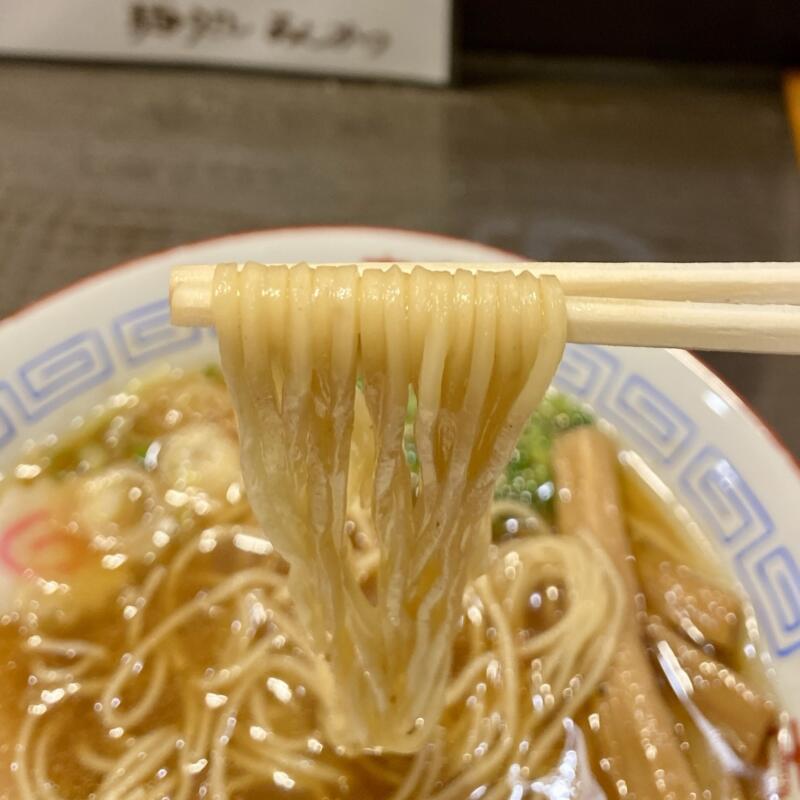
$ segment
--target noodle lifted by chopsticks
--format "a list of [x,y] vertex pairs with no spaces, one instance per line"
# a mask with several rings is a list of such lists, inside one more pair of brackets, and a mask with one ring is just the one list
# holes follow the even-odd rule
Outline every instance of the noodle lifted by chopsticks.
[[[496,479],[510,457],[522,427],[546,390],[561,356],[566,335],[563,295],[556,280],[508,273],[366,271],[361,277],[355,268],[263,267],[250,263],[242,269],[222,264],[215,273],[213,309],[225,373],[236,404],[247,493],[260,523],[289,565],[293,601],[309,631],[320,659],[329,664],[332,688],[325,722],[329,739],[348,748],[379,747],[398,752],[415,752],[428,737],[442,711],[454,637],[467,581],[479,572],[488,547],[488,514]],[[378,547],[378,562],[372,597],[362,588],[346,523],[348,505],[357,498]],[[402,444],[410,390],[417,399],[414,439],[420,469],[412,476]]]

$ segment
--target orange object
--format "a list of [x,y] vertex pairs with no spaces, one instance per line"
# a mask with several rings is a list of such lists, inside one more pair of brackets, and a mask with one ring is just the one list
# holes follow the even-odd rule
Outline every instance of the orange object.
[[792,132],[798,166],[800,168],[800,70],[795,70],[785,73],[783,82],[785,99],[790,125]]

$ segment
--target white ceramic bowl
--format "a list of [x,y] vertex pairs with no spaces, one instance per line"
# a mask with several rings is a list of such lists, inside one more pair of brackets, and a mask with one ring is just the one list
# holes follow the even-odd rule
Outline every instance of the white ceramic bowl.
[[[569,345],[556,379],[557,386],[592,404],[649,463],[707,531],[710,540],[751,597],[766,644],[772,654],[783,699],[796,717],[800,717],[800,470],[782,446],[736,395],[695,359],[683,351]],[[476,244],[431,235],[388,229],[345,227],[303,227],[242,234],[181,247],[124,264],[45,299],[0,323],[0,473],[13,466],[23,441],[56,431],[133,376],[153,369],[159,361],[188,366],[205,364],[218,357],[212,332],[169,326],[167,287],[169,269],[176,264],[255,260],[270,262],[396,260],[494,261],[512,258],[509,254]],[[0,531],[0,582],[36,551],[36,525],[17,520]]]

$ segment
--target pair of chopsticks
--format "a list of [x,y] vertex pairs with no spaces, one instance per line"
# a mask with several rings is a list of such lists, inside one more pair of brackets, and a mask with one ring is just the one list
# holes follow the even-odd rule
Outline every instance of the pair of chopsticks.
[[[762,353],[800,354],[800,263],[594,263],[503,262],[491,263],[410,262],[398,264],[403,269],[421,268],[452,271],[457,269],[529,271],[537,275],[554,275],[560,281],[566,295],[567,337],[569,342],[652,347],[670,347]],[[211,306],[214,265],[176,267],[171,274],[170,299],[173,324],[187,326],[212,326]],[[360,270],[388,268],[397,262],[372,262],[357,264]]]

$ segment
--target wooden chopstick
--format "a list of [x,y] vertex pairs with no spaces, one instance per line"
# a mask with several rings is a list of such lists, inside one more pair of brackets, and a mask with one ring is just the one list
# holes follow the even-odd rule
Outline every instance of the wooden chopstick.
[[617,298],[566,297],[567,337],[569,342],[650,347],[673,347],[693,349],[757,353],[800,354],[800,306],[715,303]]
[[[638,262],[613,263],[515,262],[490,262],[475,264],[448,262],[406,262],[398,265],[405,270],[417,265],[430,270],[451,271],[464,268],[486,270],[510,270],[516,273],[530,271],[538,275],[554,275],[559,279],[566,294],[575,296],[747,303],[800,305],[800,263],[788,262],[702,263],[660,263]],[[180,266],[179,278],[182,285],[192,283],[199,288],[207,286],[213,277],[214,265]],[[362,268],[388,269],[397,262],[369,262],[357,265]]]
[[[800,354],[800,263],[690,264],[573,264],[538,262],[528,263],[501,262],[491,263],[410,262],[398,264],[405,270],[419,265],[428,269],[452,271],[456,269],[531,271],[540,275],[556,275],[565,290],[569,341],[596,344],[724,350],[748,352]],[[170,283],[172,322],[177,325],[211,326],[211,299],[214,265],[197,265],[174,268]],[[386,269],[396,262],[370,262],[357,265],[362,269]]]

